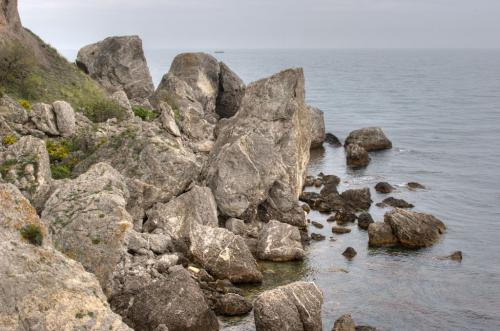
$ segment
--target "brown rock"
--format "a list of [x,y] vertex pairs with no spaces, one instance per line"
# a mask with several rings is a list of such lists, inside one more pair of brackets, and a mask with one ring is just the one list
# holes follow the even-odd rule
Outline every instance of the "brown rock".
[[337,319],[332,330],[333,331],[356,331],[355,328],[355,324],[350,314],[346,314],[341,316],[341,317]]
[[374,223],[372,216],[369,213],[365,212],[363,213],[361,213],[358,217],[358,225],[361,229],[366,230],[367,230],[370,224]]
[[385,194],[391,193],[394,189],[389,183],[385,182],[380,182],[376,184],[375,189],[376,191],[380,193]]
[[353,258],[357,255],[357,253],[355,249],[351,247],[349,247],[341,254],[344,256],[349,260]]
[[398,240],[393,233],[391,226],[386,223],[382,222],[377,222],[369,225],[368,230],[369,241],[369,245],[374,247],[381,246],[392,246],[397,244]]
[[332,232],[338,234],[344,234],[352,232],[350,228],[335,226],[332,227]]
[[351,144],[346,146],[346,162],[348,166],[355,169],[362,168],[368,166],[369,162],[370,162],[370,158],[367,151],[362,147],[356,144]]

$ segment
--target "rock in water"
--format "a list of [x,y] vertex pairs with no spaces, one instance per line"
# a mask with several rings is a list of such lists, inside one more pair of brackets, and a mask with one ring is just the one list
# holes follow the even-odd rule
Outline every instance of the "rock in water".
[[297,282],[266,291],[259,295],[254,302],[254,314],[256,329],[258,331],[280,331],[284,330],[293,331],[318,331],[322,330],[321,311],[323,300],[323,295],[319,288],[313,283],[303,282]]
[[109,37],[100,42],[83,47],[78,53],[76,63],[79,67],[93,79],[102,85],[109,93],[113,93],[119,90],[124,90],[131,102],[141,104],[153,94],[154,87],[150,73],[147,64],[142,45],[142,40],[137,36],[122,36],[118,37]]
[[332,233],[339,234],[344,234],[352,232],[350,228],[335,226],[333,226],[332,229]]
[[356,331],[355,324],[350,314],[345,314],[336,320],[333,328],[332,331]]
[[233,293],[229,293],[224,295],[216,302],[215,311],[219,314],[225,316],[238,316],[246,314],[250,312],[254,308],[251,302],[242,296],[238,294]]
[[358,226],[362,229],[367,230],[370,224],[374,223],[374,221],[372,217],[369,213],[365,212],[363,213],[361,213],[358,217]]
[[354,248],[350,247],[349,247],[341,254],[345,257],[350,260],[354,258],[357,254],[356,250]]
[[161,325],[165,325],[170,331],[178,331],[182,330],[193,331],[203,330],[210,331],[219,330],[219,326],[216,316],[210,309],[206,302],[202,292],[187,270],[183,269],[180,265],[171,269],[167,277],[146,287],[136,296],[128,312],[127,316],[135,330],[155,331]]
[[432,215],[428,214],[414,212],[397,208],[386,213],[384,217],[384,222],[390,225],[394,234],[397,238],[401,246],[408,248],[419,248],[432,246],[436,242],[439,240],[441,234],[443,234],[446,228],[443,222]]
[[326,133],[325,138],[325,142],[326,142],[331,145],[335,147],[341,147],[342,145],[342,143],[340,141],[334,134],[330,133]]
[[311,136],[311,148],[316,148],[321,147],[325,139],[325,129],[324,114],[319,108],[308,106],[308,110],[310,111],[311,121],[311,128],[310,132]]
[[417,182],[410,182],[406,184],[409,189],[414,189],[412,190],[419,189],[423,189],[427,188],[423,185]]
[[360,189],[350,189],[342,192],[341,196],[343,200],[345,205],[345,209],[351,211],[361,211],[368,210],[370,207],[372,202],[369,188],[362,188]]
[[273,220],[265,224],[260,234],[258,248],[258,255],[260,259],[272,261],[281,261],[302,260],[305,254],[301,241],[300,231],[296,227]]
[[370,127],[353,131],[350,133],[345,142],[345,145],[356,144],[364,148],[367,152],[388,149],[392,148],[392,143],[385,135],[381,128],[375,127]]
[[[104,331],[111,330],[120,331],[131,330],[122,322],[120,317],[112,312],[95,276],[85,271],[79,263],[66,257],[51,246],[51,239],[47,229],[40,220],[35,210],[12,184],[0,184],[0,251],[0,293],[0,330],[89,330]],[[36,244],[29,243],[33,235],[40,236]],[[22,229],[31,229],[24,233]]]
[[216,102],[216,113],[222,118],[228,118],[234,116],[239,109],[244,95],[246,87],[244,83],[225,63],[221,62],[220,65],[220,71],[219,90]]
[[394,189],[394,187],[388,183],[386,182],[380,182],[375,185],[375,190],[380,193],[384,194],[388,194],[392,192]]
[[366,150],[362,147],[356,144],[349,144],[346,148],[346,161],[348,166],[355,169],[362,168],[368,166],[369,162],[370,162],[370,158]]
[[393,233],[392,229],[390,225],[384,222],[377,222],[370,224],[368,228],[369,244],[371,246],[377,247],[378,246],[392,246],[397,244],[398,240]]
[[412,208],[415,206],[414,205],[409,203],[402,199],[398,199],[391,197],[385,198],[382,202],[377,204],[377,206],[382,207],[389,206],[397,208]]
[[267,215],[281,216],[277,219],[286,222],[292,221],[297,225],[305,226],[304,212],[298,204],[297,200],[302,190],[306,167],[309,159],[309,151],[311,139],[309,130],[310,116],[304,101],[304,77],[302,69],[288,69],[269,78],[252,83],[248,86],[239,111],[225,123],[211,152],[206,176],[208,185],[214,193],[219,209],[223,215],[245,219],[251,218],[256,214],[258,207],[262,205]]

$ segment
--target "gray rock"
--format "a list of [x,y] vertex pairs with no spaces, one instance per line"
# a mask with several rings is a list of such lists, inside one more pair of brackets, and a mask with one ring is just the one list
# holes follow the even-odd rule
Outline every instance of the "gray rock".
[[169,132],[171,134],[176,137],[180,137],[181,135],[180,131],[178,127],[175,119],[175,115],[172,109],[168,104],[169,103],[161,103],[160,106],[161,112],[159,118],[159,120],[163,128]]
[[340,178],[334,175],[326,175],[322,177],[322,179],[323,187],[320,192],[321,196],[325,197],[331,194],[338,194],[338,190],[337,188],[340,183]]
[[361,229],[366,230],[367,230],[370,224],[374,223],[374,221],[372,217],[369,213],[365,212],[363,213],[361,213],[358,217],[358,225]]
[[[131,330],[122,322],[120,317],[112,312],[95,276],[85,271],[79,263],[68,258],[53,248],[48,230],[40,220],[35,210],[13,185],[0,183],[0,251],[0,293],[0,330],[91,330],[102,331],[113,330],[120,331]],[[38,247],[23,238],[19,230],[29,225],[37,228],[43,236],[43,240]]]
[[296,227],[273,220],[264,225],[259,237],[258,254],[259,259],[273,261],[283,261],[300,260],[304,258],[305,254],[301,241],[301,236],[299,231]]
[[140,102],[150,97],[153,93],[154,87],[144,54],[142,46],[142,40],[137,36],[122,36],[118,37],[109,37],[100,42],[83,47],[78,53],[76,61],[77,65],[93,79],[99,83],[111,94],[122,89],[125,92],[130,100]]
[[370,127],[353,131],[350,133],[345,142],[346,146],[350,144],[356,144],[364,148],[367,152],[388,149],[392,148],[392,144],[390,140],[386,137],[382,129],[377,127]]
[[129,118],[133,118],[134,115],[130,101],[126,93],[122,90],[118,90],[111,95],[111,100],[115,101],[116,103],[124,109],[127,115],[124,117]]
[[355,324],[350,314],[345,314],[340,317],[336,320],[333,328],[332,331],[356,331],[355,328]]
[[55,101],[52,105],[56,117],[56,121],[57,127],[59,134],[63,137],[71,137],[75,132],[76,125],[75,120],[75,113],[73,109],[70,104],[64,101]]
[[135,330],[155,331],[159,326],[164,325],[171,331],[195,331],[204,330],[208,331],[219,330],[219,325],[216,316],[210,309],[205,300],[202,292],[188,271],[179,266],[171,269],[168,275],[163,279],[142,289],[134,299],[132,304],[127,314],[128,319]]
[[245,84],[225,63],[221,62],[220,65],[220,72],[219,89],[216,104],[216,113],[222,118],[228,118],[234,116],[239,109],[245,92]]
[[445,224],[432,215],[428,214],[414,212],[397,208],[386,213],[384,217],[384,222],[390,225],[394,234],[397,238],[401,246],[408,248],[419,248],[432,246],[436,242],[437,242],[446,229]]
[[332,221],[336,221],[335,222],[340,225],[344,225],[348,223],[354,223],[356,220],[356,216],[355,214],[348,211],[343,210],[339,210],[334,216]]
[[370,162],[370,158],[367,151],[362,147],[356,144],[350,144],[346,146],[346,161],[348,166],[355,169],[362,168],[368,166],[369,162]]
[[245,237],[257,238],[259,234],[260,228],[259,223],[255,223],[249,224],[245,223],[242,219],[231,218],[225,221],[225,228],[237,235]]
[[248,86],[240,109],[236,115],[226,120],[210,155],[207,171],[207,183],[214,193],[219,209],[224,216],[251,219],[260,205],[265,204],[265,213],[269,215],[283,215],[278,219],[284,222],[292,220],[294,224],[305,224],[304,214],[297,201],[302,189],[306,168],[309,158],[310,136],[309,131],[310,115],[304,102],[304,78],[302,69],[289,69],[273,76],[253,83]]
[[383,246],[392,246],[398,244],[398,239],[393,233],[392,229],[390,225],[384,222],[376,222],[369,225],[368,230],[369,241],[369,245],[374,247]]
[[281,286],[275,289],[264,292],[257,297],[254,303],[254,314],[256,329],[258,331],[279,331],[283,330],[296,331],[318,331],[322,330],[321,311],[323,300],[323,295],[320,289],[314,283],[300,282],[296,282],[285,286]]
[[4,152],[0,152],[0,173],[3,181],[13,184],[18,187],[24,196],[30,200],[35,208],[41,210],[50,192],[51,184],[52,183],[49,158],[44,141],[32,136],[24,136],[14,144],[9,146]]
[[7,95],[4,94],[0,99],[0,117],[2,117],[9,123],[24,124],[29,120],[28,111],[19,105],[17,102]]
[[415,206],[414,205],[409,203],[402,199],[398,199],[393,197],[389,197],[385,199],[380,203],[377,203],[377,206],[381,207],[392,206],[390,207],[401,208],[412,208]]
[[353,211],[361,211],[368,210],[370,207],[372,202],[369,188],[362,188],[360,189],[350,189],[342,192],[341,196],[343,200],[345,205],[345,209]]
[[30,117],[31,120],[35,125],[37,129],[49,135],[57,136],[59,133],[57,126],[55,113],[52,106],[47,104],[42,103],[38,103],[32,106],[32,111]]
[[342,143],[340,141],[334,134],[330,133],[326,133],[325,138],[325,142],[326,142],[331,145],[335,147],[341,147],[342,145]]
[[375,190],[380,193],[384,194],[388,194],[392,192],[394,189],[394,187],[388,183],[386,182],[380,182],[375,185]]
[[409,182],[408,184],[407,182],[407,187],[410,189],[414,190],[419,189],[423,189],[427,188],[423,185],[417,182]]
[[246,314],[250,312],[254,308],[251,302],[242,296],[238,294],[233,293],[229,293],[224,295],[216,302],[215,311],[218,314],[225,316],[238,316]]
[[311,148],[316,148],[321,147],[325,139],[325,129],[324,114],[319,108],[308,106],[308,110],[310,111],[311,123],[311,127],[310,131],[311,137]]
[[354,258],[357,254],[356,250],[354,248],[350,247],[349,247],[345,249],[345,251],[341,254],[345,257],[350,260]]
[[317,241],[321,241],[326,239],[327,238],[323,235],[315,233],[311,233],[311,240]]

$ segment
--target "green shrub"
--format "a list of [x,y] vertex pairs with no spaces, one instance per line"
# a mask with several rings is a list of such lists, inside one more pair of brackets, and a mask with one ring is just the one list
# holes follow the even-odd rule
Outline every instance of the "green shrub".
[[57,161],[62,161],[68,157],[70,147],[68,142],[64,140],[65,141],[52,141],[50,140],[46,142],[46,146],[47,150],[51,163]]
[[43,242],[43,234],[41,229],[38,225],[32,224],[28,224],[21,228],[20,231],[21,236],[32,244],[34,245],[41,246]]
[[65,164],[51,164],[50,167],[53,179],[61,179],[70,178],[72,174],[72,170],[70,166]]
[[153,111],[139,106],[134,106],[133,109],[134,114],[142,119],[142,120],[149,121],[153,119],[155,114],[154,113]]
[[12,135],[7,135],[3,137],[2,140],[3,145],[7,146],[15,144],[17,141],[17,140],[16,136]]
[[83,114],[91,120],[96,123],[100,123],[112,118],[115,118],[120,121],[124,119],[126,114],[124,109],[120,105],[114,101],[105,98],[92,100],[83,107]]
[[31,110],[32,107],[31,104],[28,100],[23,99],[19,99],[18,102],[20,106],[27,110]]

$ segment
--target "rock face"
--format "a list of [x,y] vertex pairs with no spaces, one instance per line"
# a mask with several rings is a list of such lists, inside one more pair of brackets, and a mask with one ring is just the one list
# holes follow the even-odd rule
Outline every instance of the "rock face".
[[[179,331],[183,330],[194,331],[203,330],[210,331],[219,330],[219,325],[216,316],[210,309],[204,298],[203,293],[187,271],[178,265],[177,267],[171,268],[167,277],[159,281],[144,288],[135,298],[128,312],[127,316],[135,330],[155,331],[160,330]],[[163,330],[160,326],[164,326]]]
[[222,118],[228,118],[234,116],[239,109],[245,92],[245,85],[241,79],[225,64],[221,61],[220,66],[220,71],[219,90],[216,102],[216,113]]
[[12,184],[19,188],[23,195],[30,200],[35,207],[40,211],[48,196],[52,181],[50,168],[49,157],[43,141],[32,136],[24,136],[14,144],[9,146],[2,154],[0,151],[0,173],[3,180]]
[[322,330],[321,313],[321,309],[323,301],[323,296],[320,290],[314,283],[300,282],[296,282],[291,284],[267,291],[258,296],[254,303],[254,312],[256,331],[279,331],[283,330],[296,331],[318,331]]
[[368,227],[369,245],[372,246],[392,246],[398,243],[398,239],[394,235],[392,229],[390,225],[384,222],[376,222],[369,225]]
[[325,139],[325,130],[324,113],[319,109],[315,107],[308,106],[308,110],[310,111],[311,121],[311,148],[316,148],[321,147]]
[[[117,330],[121,331],[130,330],[121,320],[119,316],[112,312],[95,276],[85,271],[80,264],[66,257],[52,247],[49,233],[37,215],[35,210],[13,185],[0,183],[0,248],[2,252],[0,259],[0,330],[61,330],[65,329],[78,330]],[[22,237],[20,230],[29,225],[36,228],[43,237],[43,241],[37,246]]]
[[21,29],[21,22],[17,8],[17,0],[0,0],[0,29],[6,26],[14,30]]
[[386,213],[384,217],[384,222],[390,225],[394,234],[397,238],[401,246],[408,248],[419,248],[432,246],[436,242],[439,240],[441,234],[445,232],[446,226],[442,222],[432,215],[428,214],[413,212],[397,208]]
[[296,227],[273,220],[264,225],[259,237],[259,241],[257,250],[259,259],[273,261],[287,261],[304,259],[305,253],[302,245],[300,232]]
[[302,186],[309,157],[309,151],[311,140],[309,129],[310,125],[310,114],[304,102],[304,77],[302,69],[289,69],[273,76],[253,83],[248,86],[239,111],[236,115],[226,121],[211,152],[207,169],[207,183],[214,193],[219,209],[223,215],[245,219],[252,219],[256,214],[259,207],[263,208],[266,214],[273,216],[284,222],[291,219],[296,223],[306,224],[304,214],[297,201],[302,190]]
[[152,95],[154,87],[150,73],[147,65],[142,46],[142,40],[137,36],[123,36],[119,37],[109,37],[100,42],[83,47],[78,53],[76,61],[78,67],[103,86],[111,94],[119,90],[123,90],[132,102],[141,103]]
[[375,127],[370,127],[353,131],[350,133],[345,142],[345,145],[356,144],[364,148],[367,152],[388,149],[392,148],[392,143],[385,135],[381,128]]
[[127,230],[132,228],[132,219],[125,209],[128,192],[124,179],[118,172],[105,163],[98,163],[87,172],[74,180],[65,182],[58,187],[47,201],[41,218],[50,230],[54,239],[55,247],[66,255],[82,263],[87,270],[95,274],[99,280],[106,294],[112,293],[113,285],[113,275],[125,252],[126,247],[125,240]]
[[346,161],[348,166],[355,169],[360,168],[367,167],[370,161],[370,158],[366,150],[362,147],[356,144],[350,144],[346,146]]

